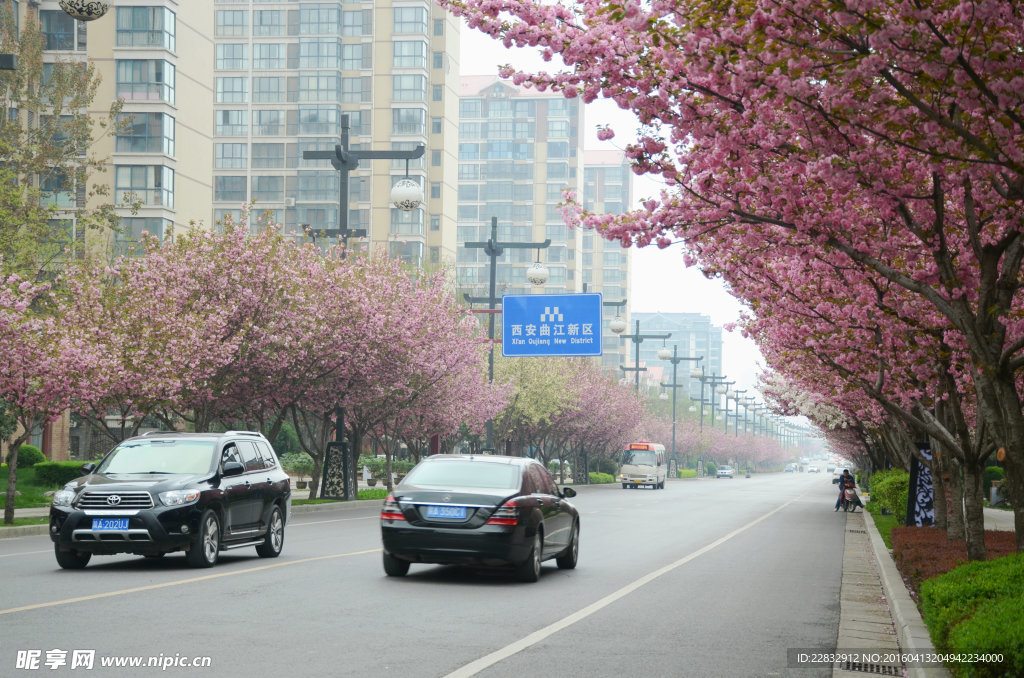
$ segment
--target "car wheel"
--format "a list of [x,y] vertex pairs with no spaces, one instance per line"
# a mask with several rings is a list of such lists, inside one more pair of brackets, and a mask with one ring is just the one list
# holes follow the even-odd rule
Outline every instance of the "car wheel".
[[628,489],[628,484],[626,483],[622,483],[622,489]]
[[383,567],[386,575],[390,577],[403,577],[408,573],[410,566],[410,562],[397,558],[386,552],[382,552]]
[[532,583],[538,581],[540,576],[542,552],[543,544],[540,530],[538,529],[534,536],[533,545],[530,553],[526,560],[518,566],[516,573],[517,577],[520,581]]
[[578,523],[574,523],[569,544],[566,550],[556,558],[556,563],[559,569],[574,569],[578,561],[578,551],[579,527]]
[[283,548],[284,532],[284,523],[280,507],[274,506],[269,520],[267,532],[264,541],[256,547],[257,554],[261,557],[266,558],[273,558],[279,556]]
[[85,568],[91,558],[91,553],[79,551],[69,551],[61,550],[59,546],[55,545],[55,558],[62,569],[81,569]]
[[200,568],[212,567],[217,561],[219,553],[220,541],[220,530],[219,519],[214,511],[207,509],[201,517],[199,534],[186,554],[187,561],[190,566]]

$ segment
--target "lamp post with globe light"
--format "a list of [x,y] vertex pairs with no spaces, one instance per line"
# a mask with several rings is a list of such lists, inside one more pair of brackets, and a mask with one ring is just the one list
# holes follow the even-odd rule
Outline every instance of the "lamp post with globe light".
[[[628,372],[630,371],[635,372],[635,391],[639,393],[639,373],[642,371],[647,371],[647,367],[640,367],[639,353],[640,349],[640,344],[646,339],[660,339],[664,340],[672,337],[671,333],[651,334],[640,334],[639,319],[634,322],[636,328],[635,333],[630,335],[620,334],[621,338],[633,340],[635,347],[635,360],[634,367],[629,367],[619,366],[623,371]],[[611,329],[616,332],[614,325]]]
[[682,357],[678,356],[678,345],[674,345],[671,351],[664,345],[658,352],[658,359],[665,360],[671,362],[673,366],[672,379],[672,384],[661,383],[662,388],[672,388],[672,426],[671,455],[674,460],[676,457],[676,422],[677,390],[684,385],[677,382],[677,370],[678,364],[684,361],[691,361],[698,362],[702,360],[704,356],[694,357]]
[[[325,229],[320,232],[328,236],[336,235],[342,247],[341,257],[346,258],[347,238],[366,236],[365,229],[348,229],[349,172],[358,168],[360,160],[388,159],[393,160],[406,160],[408,173],[408,161],[424,156],[426,146],[420,145],[409,151],[393,151],[349,150],[349,116],[344,113],[341,117],[340,139],[332,151],[303,151],[303,159],[318,160],[328,159],[339,174],[339,209],[337,229]],[[407,177],[393,185],[390,198],[394,206],[403,211],[416,210],[422,202],[422,189]],[[352,452],[344,443],[344,408],[338,407],[336,411],[335,442],[340,444],[344,468],[354,470],[354,458]],[[349,483],[344,482],[344,498],[349,499],[350,492]],[[327,482],[322,482],[321,487],[321,497],[323,498]]]
[[[483,249],[490,259],[489,282],[489,296],[482,298],[463,295],[469,303],[482,302],[488,303],[488,308],[485,312],[489,314],[488,323],[489,356],[488,361],[489,373],[489,383],[493,383],[494,359],[494,339],[496,307],[496,261],[506,248],[519,249],[537,248],[538,258],[527,271],[527,278],[533,285],[543,285],[548,281],[549,270],[540,261],[540,250],[549,247],[551,243],[550,239],[540,242],[527,243],[511,242],[499,242],[497,236],[497,217],[492,217],[490,238],[486,241],[464,243],[465,248],[476,249]],[[493,451],[493,419],[488,419],[486,427],[486,450]]]
[[705,375],[702,367],[698,366],[691,371],[691,378],[697,379],[701,382],[700,401],[700,423],[699,430],[703,432],[704,408],[705,401],[704,392],[705,384],[711,383],[711,397],[708,402],[711,404],[712,426],[714,421],[715,390],[717,385],[727,378],[725,375]]

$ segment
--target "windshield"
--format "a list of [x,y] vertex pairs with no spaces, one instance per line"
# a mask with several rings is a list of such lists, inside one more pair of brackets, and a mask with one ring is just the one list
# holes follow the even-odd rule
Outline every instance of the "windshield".
[[625,450],[623,453],[622,465],[639,465],[656,466],[656,453],[652,451]]
[[121,444],[116,448],[100,463],[95,472],[110,474],[203,474],[212,470],[216,442],[208,440],[135,440]]
[[519,466],[510,464],[467,459],[463,460],[428,462],[415,467],[402,483],[422,487],[495,489],[500,490],[518,490],[520,486],[520,473]]

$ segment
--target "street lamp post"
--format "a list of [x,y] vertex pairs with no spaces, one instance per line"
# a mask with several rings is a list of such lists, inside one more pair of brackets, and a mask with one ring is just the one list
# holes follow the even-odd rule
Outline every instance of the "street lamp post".
[[739,418],[738,409],[741,404],[741,399],[740,394],[748,392],[745,388],[744,390],[732,391],[731,399],[735,402],[736,410],[734,417],[734,437],[738,437],[738,422]]
[[[342,246],[341,257],[345,258],[348,238],[365,236],[367,232],[363,229],[351,230],[348,226],[348,183],[349,172],[358,168],[360,160],[393,159],[408,161],[422,157],[425,152],[425,145],[420,145],[410,151],[373,151],[365,150],[355,151],[349,150],[349,116],[344,113],[341,117],[341,132],[339,142],[332,151],[303,151],[303,159],[318,160],[328,159],[339,174],[339,202],[338,229],[328,229],[321,232],[328,236],[337,235]],[[351,450],[344,442],[344,407],[336,407],[335,440],[341,447],[344,469],[351,469],[354,475],[355,462]],[[411,202],[408,197],[403,195],[404,201],[399,207],[403,209],[415,209],[419,205]],[[350,492],[349,482],[344,482],[344,500],[355,499]],[[327,483],[325,477],[321,483],[320,491],[323,498]],[[393,194],[392,199],[399,197]]]
[[635,320],[635,324],[636,330],[634,334],[628,335],[624,334],[620,335],[622,338],[632,340],[635,344],[635,366],[631,368],[620,366],[623,371],[631,371],[635,372],[635,391],[639,393],[639,372],[648,370],[646,367],[641,368],[639,364],[639,355],[640,345],[644,339],[660,339],[664,340],[672,337],[671,333],[653,334],[641,334],[639,327],[639,320]]
[[712,422],[714,422],[714,401],[717,399],[717,394],[725,397],[725,413],[724,417],[725,427],[726,434],[728,429],[728,412],[729,394],[730,392],[729,387],[737,382],[735,380],[727,382],[725,381],[720,382],[715,386],[714,391],[716,395],[713,399],[712,408]]
[[705,401],[704,392],[705,383],[711,383],[711,397],[708,402],[711,405],[712,425],[714,421],[714,399],[716,384],[727,378],[724,375],[720,376],[715,375],[705,376],[703,368],[699,366],[691,371],[691,378],[695,378],[699,380],[701,384],[700,399],[700,421],[699,430],[703,432],[704,408]]
[[670,356],[667,355],[667,348],[660,349],[658,357],[663,360],[667,360],[671,362],[673,366],[672,384],[660,383],[663,388],[672,388],[672,433],[671,448],[672,458],[676,459],[676,419],[677,391],[682,385],[677,382],[677,367],[680,362],[687,361],[700,362],[704,356],[696,357],[678,357],[678,345],[674,345]]
[[[496,258],[504,253],[505,248],[516,249],[543,249],[550,246],[550,238],[538,243],[500,242],[497,238],[497,217],[491,217],[491,235],[487,241],[479,242],[465,242],[464,247],[474,249],[483,249],[490,259],[489,284],[489,294],[488,298],[465,297],[470,303],[487,301],[488,305],[488,338],[490,347],[488,364],[489,370],[489,383],[493,383],[495,316],[497,312],[496,305]],[[531,282],[542,285],[547,279],[547,269],[535,265],[531,269]],[[486,446],[487,450],[493,450],[493,419],[488,419],[486,431]]]

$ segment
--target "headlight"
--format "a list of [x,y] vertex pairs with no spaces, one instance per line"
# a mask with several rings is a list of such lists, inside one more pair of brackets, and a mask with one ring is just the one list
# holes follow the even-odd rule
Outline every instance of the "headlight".
[[160,493],[159,497],[162,503],[167,506],[185,505],[194,503],[199,500],[200,491],[195,489],[190,490],[173,490]]
[[53,506],[70,506],[75,497],[75,491],[68,489],[61,489],[54,494],[52,502]]

